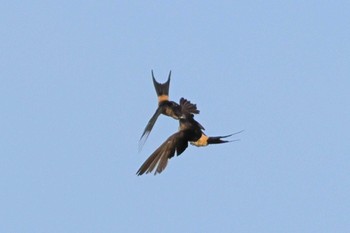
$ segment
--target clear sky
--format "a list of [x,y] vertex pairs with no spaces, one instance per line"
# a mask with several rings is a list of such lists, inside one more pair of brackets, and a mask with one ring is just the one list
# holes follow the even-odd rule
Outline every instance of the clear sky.
[[[103,232],[278,232],[350,232],[350,147],[349,143],[350,121],[350,1],[218,1],[116,1],[4,1],[0,10],[0,232],[52,233]],[[178,122],[170,118],[160,117],[142,151],[138,153],[138,138],[158,105],[151,77],[151,68],[159,82],[166,81],[169,70],[173,70],[169,97],[177,102],[183,96],[196,103],[201,112],[196,118],[205,128],[208,135],[222,135],[245,130],[232,138],[241,141],[201,148],[190,146],[181,156],[171,159],[163,174],[137,177],[135,173],[144,160],[169,136],[178,130]]]

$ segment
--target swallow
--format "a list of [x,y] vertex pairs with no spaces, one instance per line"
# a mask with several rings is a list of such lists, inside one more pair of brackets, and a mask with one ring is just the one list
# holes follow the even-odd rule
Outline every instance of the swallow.
[[[180,105],[173,101],[169,101],[169,90],[171,74],[170,70],[168,78],[165,83],[161,83],[157,82],[154,76],[153,69],[151,72],[154,86],[157,94],[158,100],[158,107],[146,126],[141,137],[139,141],[139,151],[147,139],[156,121],[161,114],[171,117],[178,121],[183,114]],[[187,101],[186,105],[186,111],[193,114],[199,114],[200,111],[197,108],[196,104],[193,104],[189,101]]]
[[206,136],[203,132],[204,128],[201,124],[194,119],[194,115],[192,113],[192,109],[191,103],[187,100],[181,97],[180,102],[180,106],[182,115],[179,119],[179,130],[168,138],[163,144],[157,148],[141,166],[137,172],[138,176],[149,173],[156,169],[154,174],[161,173],[165,169],[170,158],[174,157],[175,153],[178,156],[184,152],[188,146],[188,142],[196,146],[206,146],[210,144],[218,144],[230,142],[231,141],[221,139],[226,138],[234,134],[224,136],[210,137]]

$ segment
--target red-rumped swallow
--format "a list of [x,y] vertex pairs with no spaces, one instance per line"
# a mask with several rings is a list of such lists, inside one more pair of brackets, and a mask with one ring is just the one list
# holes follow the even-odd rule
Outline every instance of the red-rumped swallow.
[[179,130],[168,138],[160,147],[153,152],[150,156],[142,165],[136,173],[138,176],[149,173],[156,169],[154,174],[160,173],[167,167],[168,159],[172,158],[176,154],[178,156],[183,153],[188,146],[188,142],[196,146],[206,146],[210,144],[215,144],[226,143],[230,141],[221,140],[234,134],[223,136],[209,137],[204,134],[202,130],[204,130],[203,126],[195,120],[191,110],[192,104],[184,98],[180,98],[180,108],[182,115],[179,119]]
[[[149,121],[139,141],[139,151],[147,139],[158,117],[162,114],[173,118],[179,120],[183,114],[180,105],[173,101],[169,101],[169,88],[170,84],[171,70],[169,73],[168,80],[164,83],[158,83],[154,77],[153,70],[152,71],[152,76],[153,82],[158,98],[158,107],[156,111]],[[199,112],[196,105],[188,101],[187,106],[187,111],[193,114],[198,114]]]

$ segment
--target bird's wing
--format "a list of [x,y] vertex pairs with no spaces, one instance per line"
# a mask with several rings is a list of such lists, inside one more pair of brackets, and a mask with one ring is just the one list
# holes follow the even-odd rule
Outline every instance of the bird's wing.
[[139,151],[141,150],[149,135],[157,119],[161,114],[162,110],[161,107],[158,107],[156,111],[149,121],[146,127],[145,128],[143,133],[139,141]]
[[199,114],[200,111],[197,108],[196,104],[191,103],[190,101],[182,97],[180,100],[180,104],[182,112],[185,114]]
[[142,165],[139,169],[136,174],[141,175],[145,173],[149,173],[153,171],[156,167],[155,174],[160,173],[166,168],[168,161],[168,159],[172,158],[175,154],[175,150],[177,155],[179,155],[187,148],[188,144],[188,142],[185,137],[185,133],[183,131],[179,131],[171,136],[158,148],[151,155]]
[[[182,97],[180,100],[180,105],[182,113],[186,115],[187,117],[192,114],[199,114],[200,112],[197,108],[196,104],[191,103],[191,102],[186,99]],[[206,129],[200,124],[200,123],[196,121],[196,122],[201,129],[204,130]]]

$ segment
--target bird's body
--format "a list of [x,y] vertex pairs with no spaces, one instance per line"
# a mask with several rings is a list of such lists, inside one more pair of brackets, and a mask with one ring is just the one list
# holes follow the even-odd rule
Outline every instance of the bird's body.
[[[178,121],[183,114],[180,105],[173,101],[169,101],[169,91],[171,72],[169,72],[168,80],[164,83],[160,83],[155,80],[154,75],[152,70],[152,77],[154,86],[157,94],[158,100],[158,107],[146,126],[142,135],[139,142],[139,148],[140,150],[147,139],[156,121],[161,114],[171,117]],[[190,112],[194,114],[198,114],[199,110],[197,109],[196,105],[188,101],[187,107]]]
[[137,175],[143,175],[141,174],[152,172],[157,165],[155,173],[160,173],[164,170],[167,165],[167,161],[175,155],[175,151],[177,156],[181,154],[188,146],[188,142],[193,141],[197,141],[201,137],[202,133],[200,126],[193,118],[193,114],[192,117],[180,119],[179,131],[170,136],[150,157],[146,160],[137,172]]
[[[218,143],[225,143],[229,141],[222,140],[220,139],[231,135],[220,137],[214,137],[214,138],[206,136],[203,132],[203,126],[194,119],[194,115],[190,111],[191,104],[189,105],[190,102],[181,97],[180,102],[181,111],[183,115],[179,120],[179,130],[168,138],[142,165],[137,172],[137,175],[141,175],[145,173],[150,173],[156,168],[155,174],[160,173],[164,170],[167,165],[168,159],[172,158],[176,154],[177,156],[183,153],[188,146],[188,142],[195,143],[194,145],[199,146],[205,146],[209,144]],[[198,141],[202,138],[202,141]]]
[[164,83],[158,83],[155,79],[152,70],[152,76],[153,82],[158,98],[158,107],[156,111],[149,121],[140,139],[139,149],[141,148],[149,135],[158,117],[161,114],[171,117],[179,121],[179,128],[177,132],[172,135],[156,149],[140,167],[136,174],[140,176],[151,172],[155,169],[155,174],[160,173],[165,169],[170,158],[174,157],[175,152],[177,156],[183,153],[188,146],[189,141],[193,145],[199,147],[206,146],[210,144],[217,144],[229,142],[228,140],[221,140],[234,134],[225,136],[209,137],[203,132],[204,128],[201,124],[194,119],[194,114],[198,114],[199,112],[196,105],[181,97],[179,104],[169,100],[169,89],[171,72],[169,73],[168,80]]

